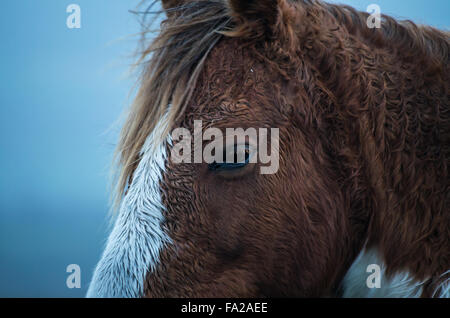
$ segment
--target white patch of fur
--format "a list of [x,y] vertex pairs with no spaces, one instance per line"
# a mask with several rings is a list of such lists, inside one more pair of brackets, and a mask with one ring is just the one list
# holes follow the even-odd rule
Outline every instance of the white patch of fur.
[[[414,298],[422,296],[423,286],[426,281],[417,281],[409,272],[400,272],[391,278],[385,277],[385,265],[378,252],[374,249],[364,249],[359,255],[352,265],[344,278],[342,285],[343,289],[343,297],[350,298]],[[369,288],[367,285],[367,279],[373,272],[367,272],[367,267],[371,264],[376,264],[380,266],[381,281],[380,288]]]
[[[132,183],[123,199],[116,222],[108,239],[105,249],[95,271],[86,297],[142,297],[145,278],[149,271],[153,271],[159,262],[159,254],[164,245],[171,242],[167,234],[163,232],[161,225],[164,207],[161,200],[160,189],[160,181],[165,168],[166,156],[166,144],[154,147],[155,134],[159,133],[162,127],[158,127],[147,139],[141,151],[142,157],[134,175]],[[164,125],[163,119],[160,124]]]
[[[432,296],[435,297],[446,298],[450,298],[450,270],[449,270],[439,276],[441,277],[439,278],[445,278],[445,280],[440,283],[440,284],[435,290]],[[448,276],[446,279],[445,276]]]

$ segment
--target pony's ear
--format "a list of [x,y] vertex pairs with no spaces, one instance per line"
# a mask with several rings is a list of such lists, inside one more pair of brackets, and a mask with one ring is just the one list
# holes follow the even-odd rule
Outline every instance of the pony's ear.
[[165,10],[166,10],[182,5],[184,1],[182,0],[162,0],[162,5],[164,9]]
[[162,0],[162,6],[163,8],[166,12],[167,16],[170,16],[174,10],[173,9],[177,7],[182,6],[187,1],[183,0]]
[[227,0],[228,6],[232,17],[235,21],[237,25],[237,30],[247,29],[247,31],[276,33],[282,35],[293,31],[292,28],[298,18],[300,11],[298,10],[301,4],[291,2],[288,0]]
[[279,8],[279,2],[283,2],[285,1],[271,0],[228,0],[229,7],[234,18],[239,19],[246,21],[259,21],[263,22],[268,26],[273,26],[276,22],[278,14]]

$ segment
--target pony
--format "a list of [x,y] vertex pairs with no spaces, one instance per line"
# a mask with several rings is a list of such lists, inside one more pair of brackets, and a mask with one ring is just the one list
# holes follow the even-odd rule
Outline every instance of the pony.
[[[87,293],[87,297],[450,297],[450,182],[449,33],[382,15],[379,28],[368,27],[369,14],[346,6],[310,0],[162,0],[162,8],[166,15],[158,34],[142,52],[140,86],[121,133],[118,148],[116,185],[118,209],[113,227]],[[202,120],[203,128],[263,127],[279,129],[279,170],[272,174],[258,174],[259,163],[237,165],[222,169],[212,169],[208,163],[174,163],[170,155],[175,142],[171,134],[174,128],[182,127],[192,132],[195,120]]]

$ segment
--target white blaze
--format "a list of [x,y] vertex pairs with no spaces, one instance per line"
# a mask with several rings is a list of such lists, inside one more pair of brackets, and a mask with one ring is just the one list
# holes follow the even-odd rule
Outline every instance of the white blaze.
[[153,150],[154,134],[161,131],[161,127],[157,127],[147,139],[141,152],[142,157],[133,177],[133,180],[121,204],[118,216],[112,231],[109,237],[103,254],[96,268],[86,297],[140,297],[143,293],[144,281],[148,272],[155,269],[159,261],[159,254],[164,245],[171,242],[169,237],[163,231],[161,227],[164,207],[161,200],[160,189],[160,179],[165,168],[166,154],[166,147],[165,143]]

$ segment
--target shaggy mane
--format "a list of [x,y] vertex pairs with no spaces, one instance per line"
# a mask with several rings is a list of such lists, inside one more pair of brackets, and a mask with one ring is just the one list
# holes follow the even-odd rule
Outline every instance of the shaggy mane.
[[[148,24],[143,23],[142,44],[144,48],[138,60],[142,68],[139,90],[122,129],[116,153],[117,171],[115,202],[117,205],[123,196],[141,156],[141,150],[147,137],[155,130],[156,124],[162,120],[167,120],[166,129],[156,132],[157,137],[154,147],[164,141],[181,116],[195,88],[196,82],[209,52],[224,36],[247,37],[256,41],[262,34],[254,29],[257,24],[238,20],[232,15],[227,0],[204,0],[202,1],[186,1],[184,5],[157,12],[151,12],[148,9],[141,13],[146,16],[150,13],[154,14],[155,22],[160,14],[169,15],[161,24],[156,37],[147,45]],[[440,65],[449,59],[449,45],[448,34],[430,27],[420,27],[409,21],[399,22],[388,16],[382,16],[382,29],[369,29],[366,25],[368,14],[364,12],[359,12],[348,6],[328,4],[320,1],[304,0],[290,3],[302,11],[302,15],[311,29],[318,29],[330,26],[330,21],[346,29],[348,33],[358,38],[371,46],[390,46],[397,51],[414,52],[414,56],[423,55]],[[287,37],[299,37],[296,33],[283,35]]]

